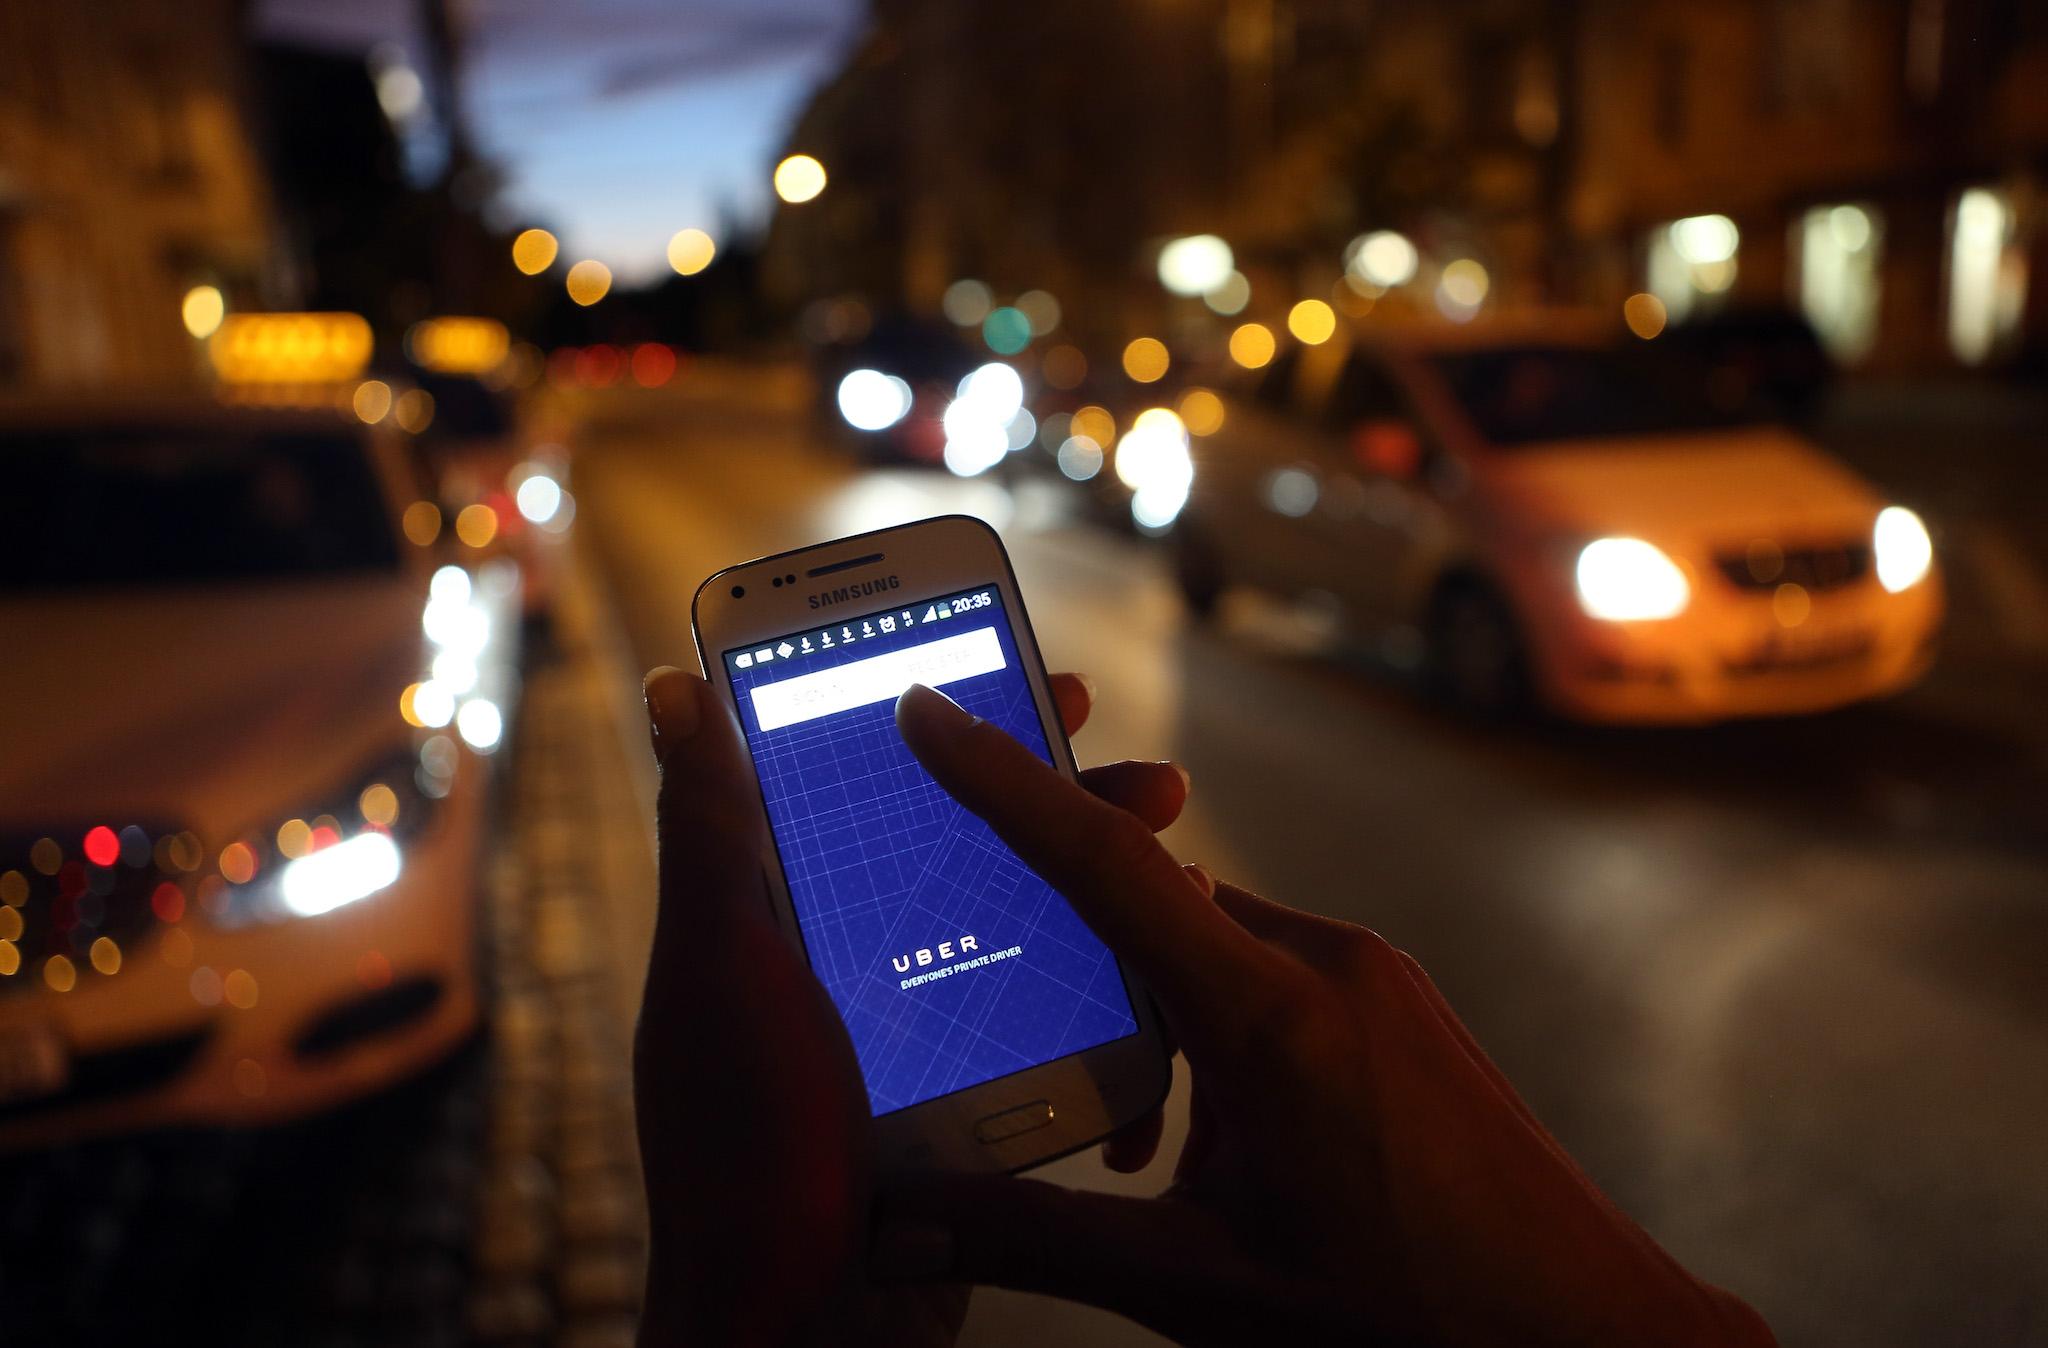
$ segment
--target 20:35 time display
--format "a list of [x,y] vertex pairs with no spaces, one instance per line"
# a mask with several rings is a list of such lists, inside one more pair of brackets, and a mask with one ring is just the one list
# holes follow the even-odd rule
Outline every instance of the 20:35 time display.
[[985,591],[959,597],[952,602],[951,607],[954,613],[986,607],[991,604],[991,595]]

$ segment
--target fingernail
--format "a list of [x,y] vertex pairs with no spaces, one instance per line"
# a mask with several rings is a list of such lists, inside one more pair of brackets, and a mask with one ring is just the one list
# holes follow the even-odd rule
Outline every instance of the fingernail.
[[1191,774],[1185,765],[1175,760],[1168,760],[1165,764],[1176,771],[1183,783],[1184,797],[1191,792]]
[[649,672],[642,683],[649,716],[651,741],[657,761],[665,756],[667,748],[690,738],[696,733],[701,718],[696,691],[688,674],[674,666],[661,666]]
[[897,708],[899,725],[911,719],[921,721],[932,730],[949,733],[966,729],[977,723],[980,718],[972,716],[946,695],[923,684],[912,684],[900,697]]
[[1190,863],[1184,866],[1183,870],[1197,885],[1203,892],[1205,897],[1213,898],[1217,883],[1213,874],[1205,866]]
[[939,1277],[952,1272],[954,1257],[952,1232],[946,1227],[925,1223],[886,1223],[876,1228],[870,1251],[869,1273],[879,1280],[907,1280]]

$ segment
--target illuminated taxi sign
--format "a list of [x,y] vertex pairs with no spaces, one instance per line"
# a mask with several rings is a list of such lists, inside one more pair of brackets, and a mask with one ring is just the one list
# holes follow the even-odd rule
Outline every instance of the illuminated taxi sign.
[[450,316],[427,319],[415,324],[407,334],[407,347],[413,361],[424,369],[449,375],[477,375],[493,370],[505,360],[510,348],[510,335],[502,323],[486,318]]
[[359,314],[338,313],[233,314],[226,317],[208,341],[208,355],[217,374],[224,381],[235,384],[299,384],[355,380],[367,368],[374,346],[370,325]]

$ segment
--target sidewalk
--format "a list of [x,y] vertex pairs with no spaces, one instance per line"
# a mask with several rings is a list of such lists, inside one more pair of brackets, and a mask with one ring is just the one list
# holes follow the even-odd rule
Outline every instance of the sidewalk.
[[649,830],[651,770],[624,732],[628,724],[606,644],[609,630],[585,571],[576,567],[562,588],[551,651],[539,652],[527,675],[500,824],[505,850],[490,879],[487,962],[496,993],[492,1072],[469,1321],[475,1343],[494,1346],[551,1344],[579,1348],[632,1344],[644,1270],[645,1220],[632,1117],[629,1045],[653,914],[654,872]]

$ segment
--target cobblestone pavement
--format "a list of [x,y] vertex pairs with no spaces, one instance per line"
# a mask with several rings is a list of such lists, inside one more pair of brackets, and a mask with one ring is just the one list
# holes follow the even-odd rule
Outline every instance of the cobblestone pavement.
[[[490,1345],[556,1344],[569,1348],[631,1343],[643,1269],[644,1221],[632,1120],[628,1053],[631,1009],[638,995],[636,945],[647,890],[612,878],[645,872],[649,855],[639,809],[603,678],[590,669],[588,633],[566,613],[563,656],[529,676],[505,824],[510,846],[494,879],[490,927],[497,1010],[470,1326],[477,1342]],[[624,904],[624,921],[610,921],[614,903]]]
[[189,1129],[87,1142],[0,1159],[0,1343],[14,1345],[182,1344],[404,1348],[463,1344],[584,1348],[630,1343],[642,1277],[644,1232],[631,1113],[627,1045],[651,910],[651,852],[644,822],[644,767],[630,763],[607,680],[593,670],[593,626],[572,585],[556,635],[534,659],[497,791],[498,852],[484,883],[488,1029],[450,1061],[399,1088],[312,1120],[256,1131]]

